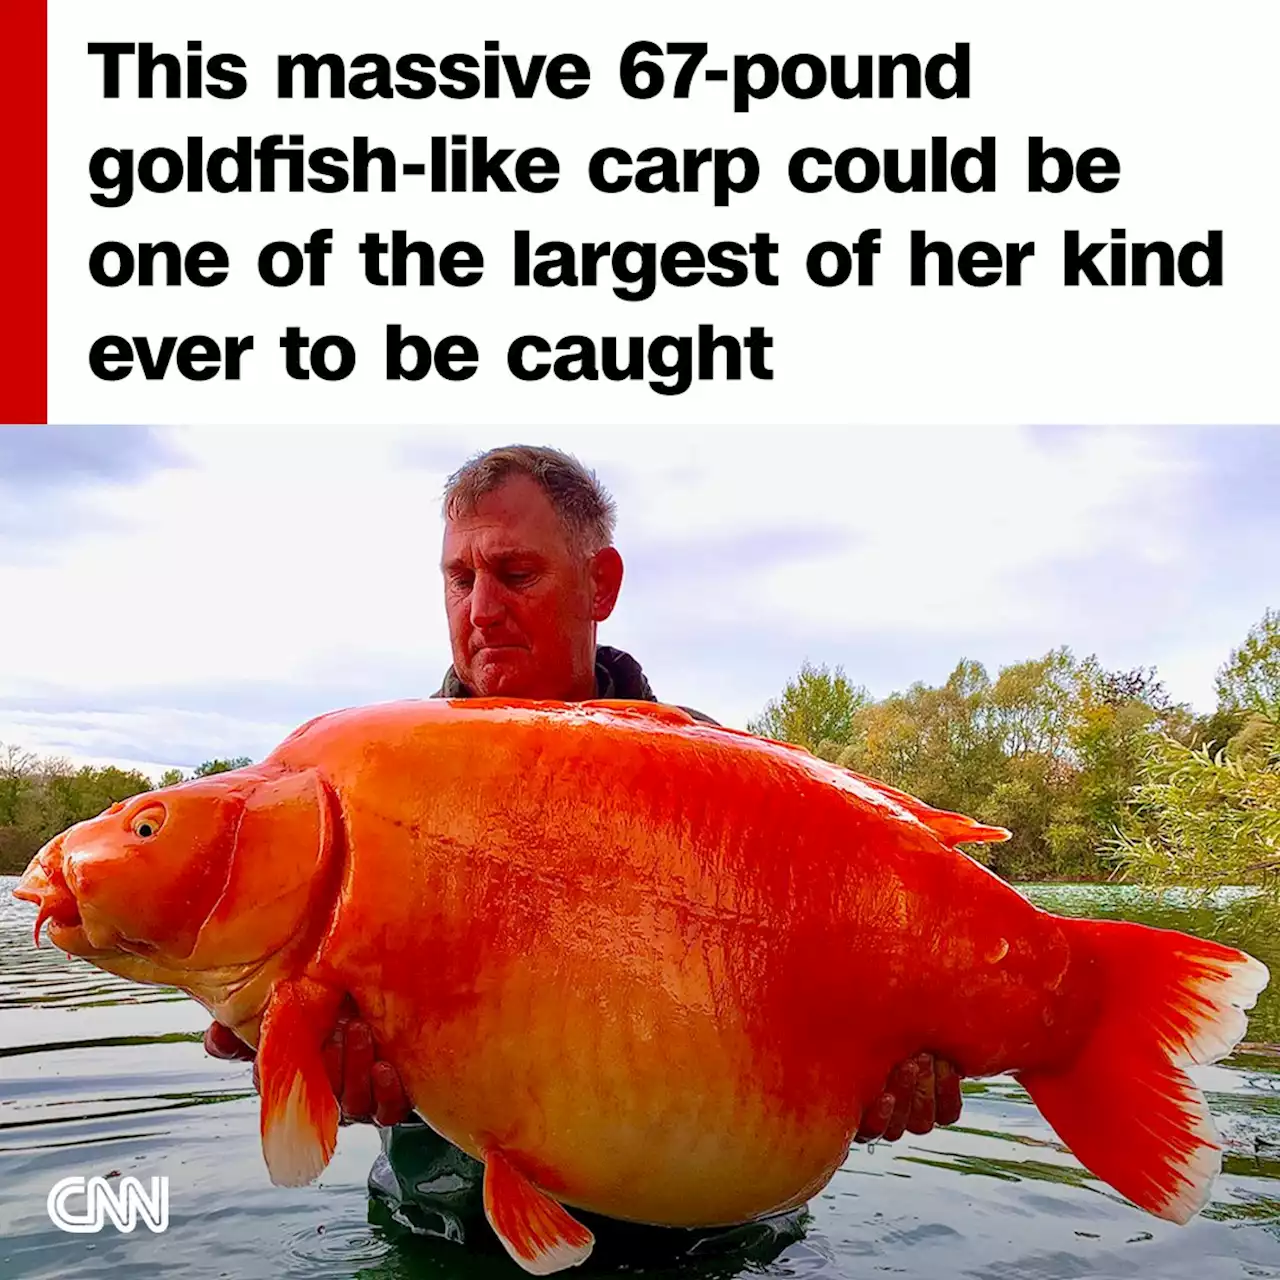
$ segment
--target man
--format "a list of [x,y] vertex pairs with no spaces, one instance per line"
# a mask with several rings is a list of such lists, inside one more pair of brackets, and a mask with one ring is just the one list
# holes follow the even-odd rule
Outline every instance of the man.
[[[613,612],[623,580],[623,562],[613,543],[615,505],[594,475],[572,458],[553,449],[517,446],[491,450],[471,460],[450,478],[445,491],[442,569],[453,660],[435,697],[491,696],[578,701],[594,698],[657,700],[638,662],[623,651],[597,645],[597,627]],[[370,1175],[370,1191],[403,1223],[422,1232],[460,1241],[487,1240],[481,1202],[482,1166],[414,1117],[392,1066],[379,1060],[368,1028],[351,1008],[325,1049],[330,1075],[347,1119],[376,1121],[382,1127],[383,1152]],[[961,1112],[959,1078],[950,1065],[924,1054],[894,1069],[883,1093],[863,1118],[856,1140],[895,1139],[955,1121]],[[679,1255],[722,1245],[755,1247],[764,1237],[785,1243],[802,1233],[804,1212],[779,1215],[747,1232],[691,1232],[633,1228],[588,1216],[599,1247],[613,1240],[626,1257],[644,1251]],[[215,1024],[206,1036],[206,1048],[216,1056],[241,1057],[251,1054],[231,1033]]]

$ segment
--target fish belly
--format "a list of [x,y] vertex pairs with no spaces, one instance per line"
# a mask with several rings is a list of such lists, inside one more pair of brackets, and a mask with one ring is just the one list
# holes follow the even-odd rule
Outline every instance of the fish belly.
[[617,979],[597,987],[551,983],[539,965],[523,965],[490,989],[489,996],[456,1017],[434,1022],[429,1012],[392,1050],[417,1110],[444,1136],[476,1157],[497,1145],[537,1184],[566,1203],[623,1219],[678,1227],[737,1223],[805,1200],[824,1184],[844,1159],[858,1117],[847,1073],[837,1090],[819,1087],[819,1063],[802,1073],[811,1088],[796,1080],[783,1055],[766,1053],[742,1023],[673,1003],[668,995]]

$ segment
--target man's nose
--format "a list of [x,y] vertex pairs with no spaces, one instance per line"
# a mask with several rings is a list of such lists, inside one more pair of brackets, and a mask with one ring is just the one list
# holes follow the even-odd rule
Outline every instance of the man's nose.
[[470,600],[470,616],[472,625],[479,629],[490,627],[500,621],[505,609],[500,586],[488,575],[478,575],[473,585]]

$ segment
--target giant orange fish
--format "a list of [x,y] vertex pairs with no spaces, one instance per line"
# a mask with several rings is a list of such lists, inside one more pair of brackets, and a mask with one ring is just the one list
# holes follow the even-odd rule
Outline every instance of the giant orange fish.
[[333,1152],[340,1114],[320,1054],[343,998],[352,996],[421,1115],[446,1138],[484,1162],[486,1215],[510,1254],[538,1275],[583,1261],[593,1240],[565,1205],[650,1224],[705,1226],[742,1222],[810,1199],[843,1163],[863,1108],[879,1094],[892,1065],[926,1049],[950,1059],[968,1077],[1013,1071],[1078,1160],[1146,1211],[1183,1223],[1207,1201],[1221,1156],[1207,1104],[1182,1068],[1228,1054],[1269,974],[1260,962],[1220,944],[1134,924],[1061,918],[1040,910],[956,847],[1008,836],[777,743],[697,723],[678,710],[644,703],[406,702],[327,714],[300,728],[261,764],[129,799],[56,837],[33,860],[17,889],[60,948],[129,979],[178,985],[258,1050],[263,1151],[273,1181],[293,1186],[316,1179]]

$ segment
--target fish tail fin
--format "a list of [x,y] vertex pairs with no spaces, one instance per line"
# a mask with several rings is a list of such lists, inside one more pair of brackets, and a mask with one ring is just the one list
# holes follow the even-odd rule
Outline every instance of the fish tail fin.
[[1084,1165],[1137,1205],[1162,1218],[1184,1224],[1204,1206],[1221,1165],[1221,1148],[1205,1097],[1182,1067],[1215,1062],[1230,1053],[1246,1032],[1246,1013],[1270,978],[1266,966],[1238,950],[1175,932],[1125,922],[1060,920],[1080,963],[1095,966],[1102,1005],[1092,1034],[1065,1067],[1020,1071],[1018,1078],[1048,1122]]

